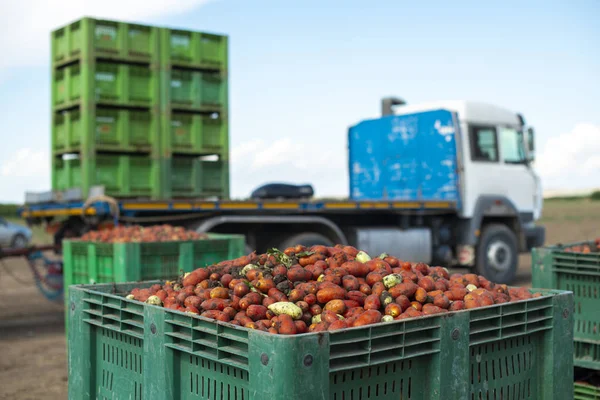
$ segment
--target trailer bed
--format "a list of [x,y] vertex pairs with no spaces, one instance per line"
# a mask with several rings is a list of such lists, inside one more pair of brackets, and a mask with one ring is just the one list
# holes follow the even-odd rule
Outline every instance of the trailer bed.
[[[355,213],[363,211],[405,211],[409,210],[420,211],[435,211],[448,212],[456,210],[457,205],[455,201],[364,201],[342,200],[266,201],[210,201],[190,199],[184,200],[152,201],[127,199],[123,200],[116,199],[120,216],[134,216],[146,214],[197,213],[232,212],[242,212],[255,211],[263,213],[329,213],[346,212]],[[19,215],[26,219],[59,217],[83,215],[84,202],[80,201],[59,203],[45,203],[30,205],[26,205],[19,209]],[[85,211],[85,215],[110,215],[109,202],[99,201],[88,206]]]

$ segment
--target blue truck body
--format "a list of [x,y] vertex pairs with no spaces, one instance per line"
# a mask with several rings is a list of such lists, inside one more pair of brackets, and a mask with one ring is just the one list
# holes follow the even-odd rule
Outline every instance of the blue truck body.
[[456,135],[460,132],[456,114],[446,110],[436,110],[412,114],[389,116],[361,122],[349,129],[349,178],[351,199],[358,201],[375,200],[412,201],[452,201],[458,205],[460,201]]

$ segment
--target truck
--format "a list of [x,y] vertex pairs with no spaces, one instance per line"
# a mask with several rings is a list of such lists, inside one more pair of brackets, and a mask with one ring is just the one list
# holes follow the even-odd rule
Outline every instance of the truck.
[[521,114],[494,105],[471,101],[438,101],[412,105],[397,97],[385,97],[381,103],[381,117],[359,121],[348,129],[348,162],[349,194],[345,199],[318,199],[310,186],[299,186],[295,192],[292,185],[267,186],[257,190],[246,200],[191,198],[143,199],[106,197],[101,187],[94,187],[86,193],[72,189],[67,196],[58,192],[27,196],[29,200],[18,212],[30,224],[46,223],[53,231],[56,245],[65,237],[74,237],[107,224],[145,224],[168,223],[194,229],[200,232],[245,234],[247,251],[289,247],[293,245],[352,245],[374,256],[393,248],[394,255],[407,260],[451,267],[467,267],[497,283],[511,283],[517,273],[519,255],[545,243],[545,228],[536,223],[542,213],[542,191],[540,181],[533,168],[535,133]]

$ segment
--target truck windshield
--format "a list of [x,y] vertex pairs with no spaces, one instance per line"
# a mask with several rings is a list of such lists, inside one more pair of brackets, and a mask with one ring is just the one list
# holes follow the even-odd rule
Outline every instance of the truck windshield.
[[506,164],[522,164],[526,163],[526,154],[524,146],[523,135],[522,131],[507,127],[501,127],[499,131],[500,135],[500,143],[502,158]]

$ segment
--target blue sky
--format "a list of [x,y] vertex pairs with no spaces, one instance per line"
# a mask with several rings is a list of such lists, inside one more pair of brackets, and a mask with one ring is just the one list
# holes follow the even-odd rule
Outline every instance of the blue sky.
[[167,0],[89,1],[56,1],[28,0],[0,7],[0,52],[9,56],[0,62],[0,107],[3,144],[0,148],[0,201],[22,201],[24,190],[49,190],[50,104],[49,31],[86,15],[228,34],[230,39],[230,88],[232,168],[231,184],[233,196],[245,196],[257,185],[271,180],[314,183],[318,195],[346,195],[348,190],[346,143],[347,128],[362,119],[378,116],[381,96],[398,95],[411,103],[442,99],[463,99],[490,102],[522,113],[537,130],[538,168],[547,189],[574,189],[600,186],[600,1],[559,2],[555,1],[505,1],[492,6],[473,1],[445,2],[422,1],[419,5],[398,1],[317,1]]

